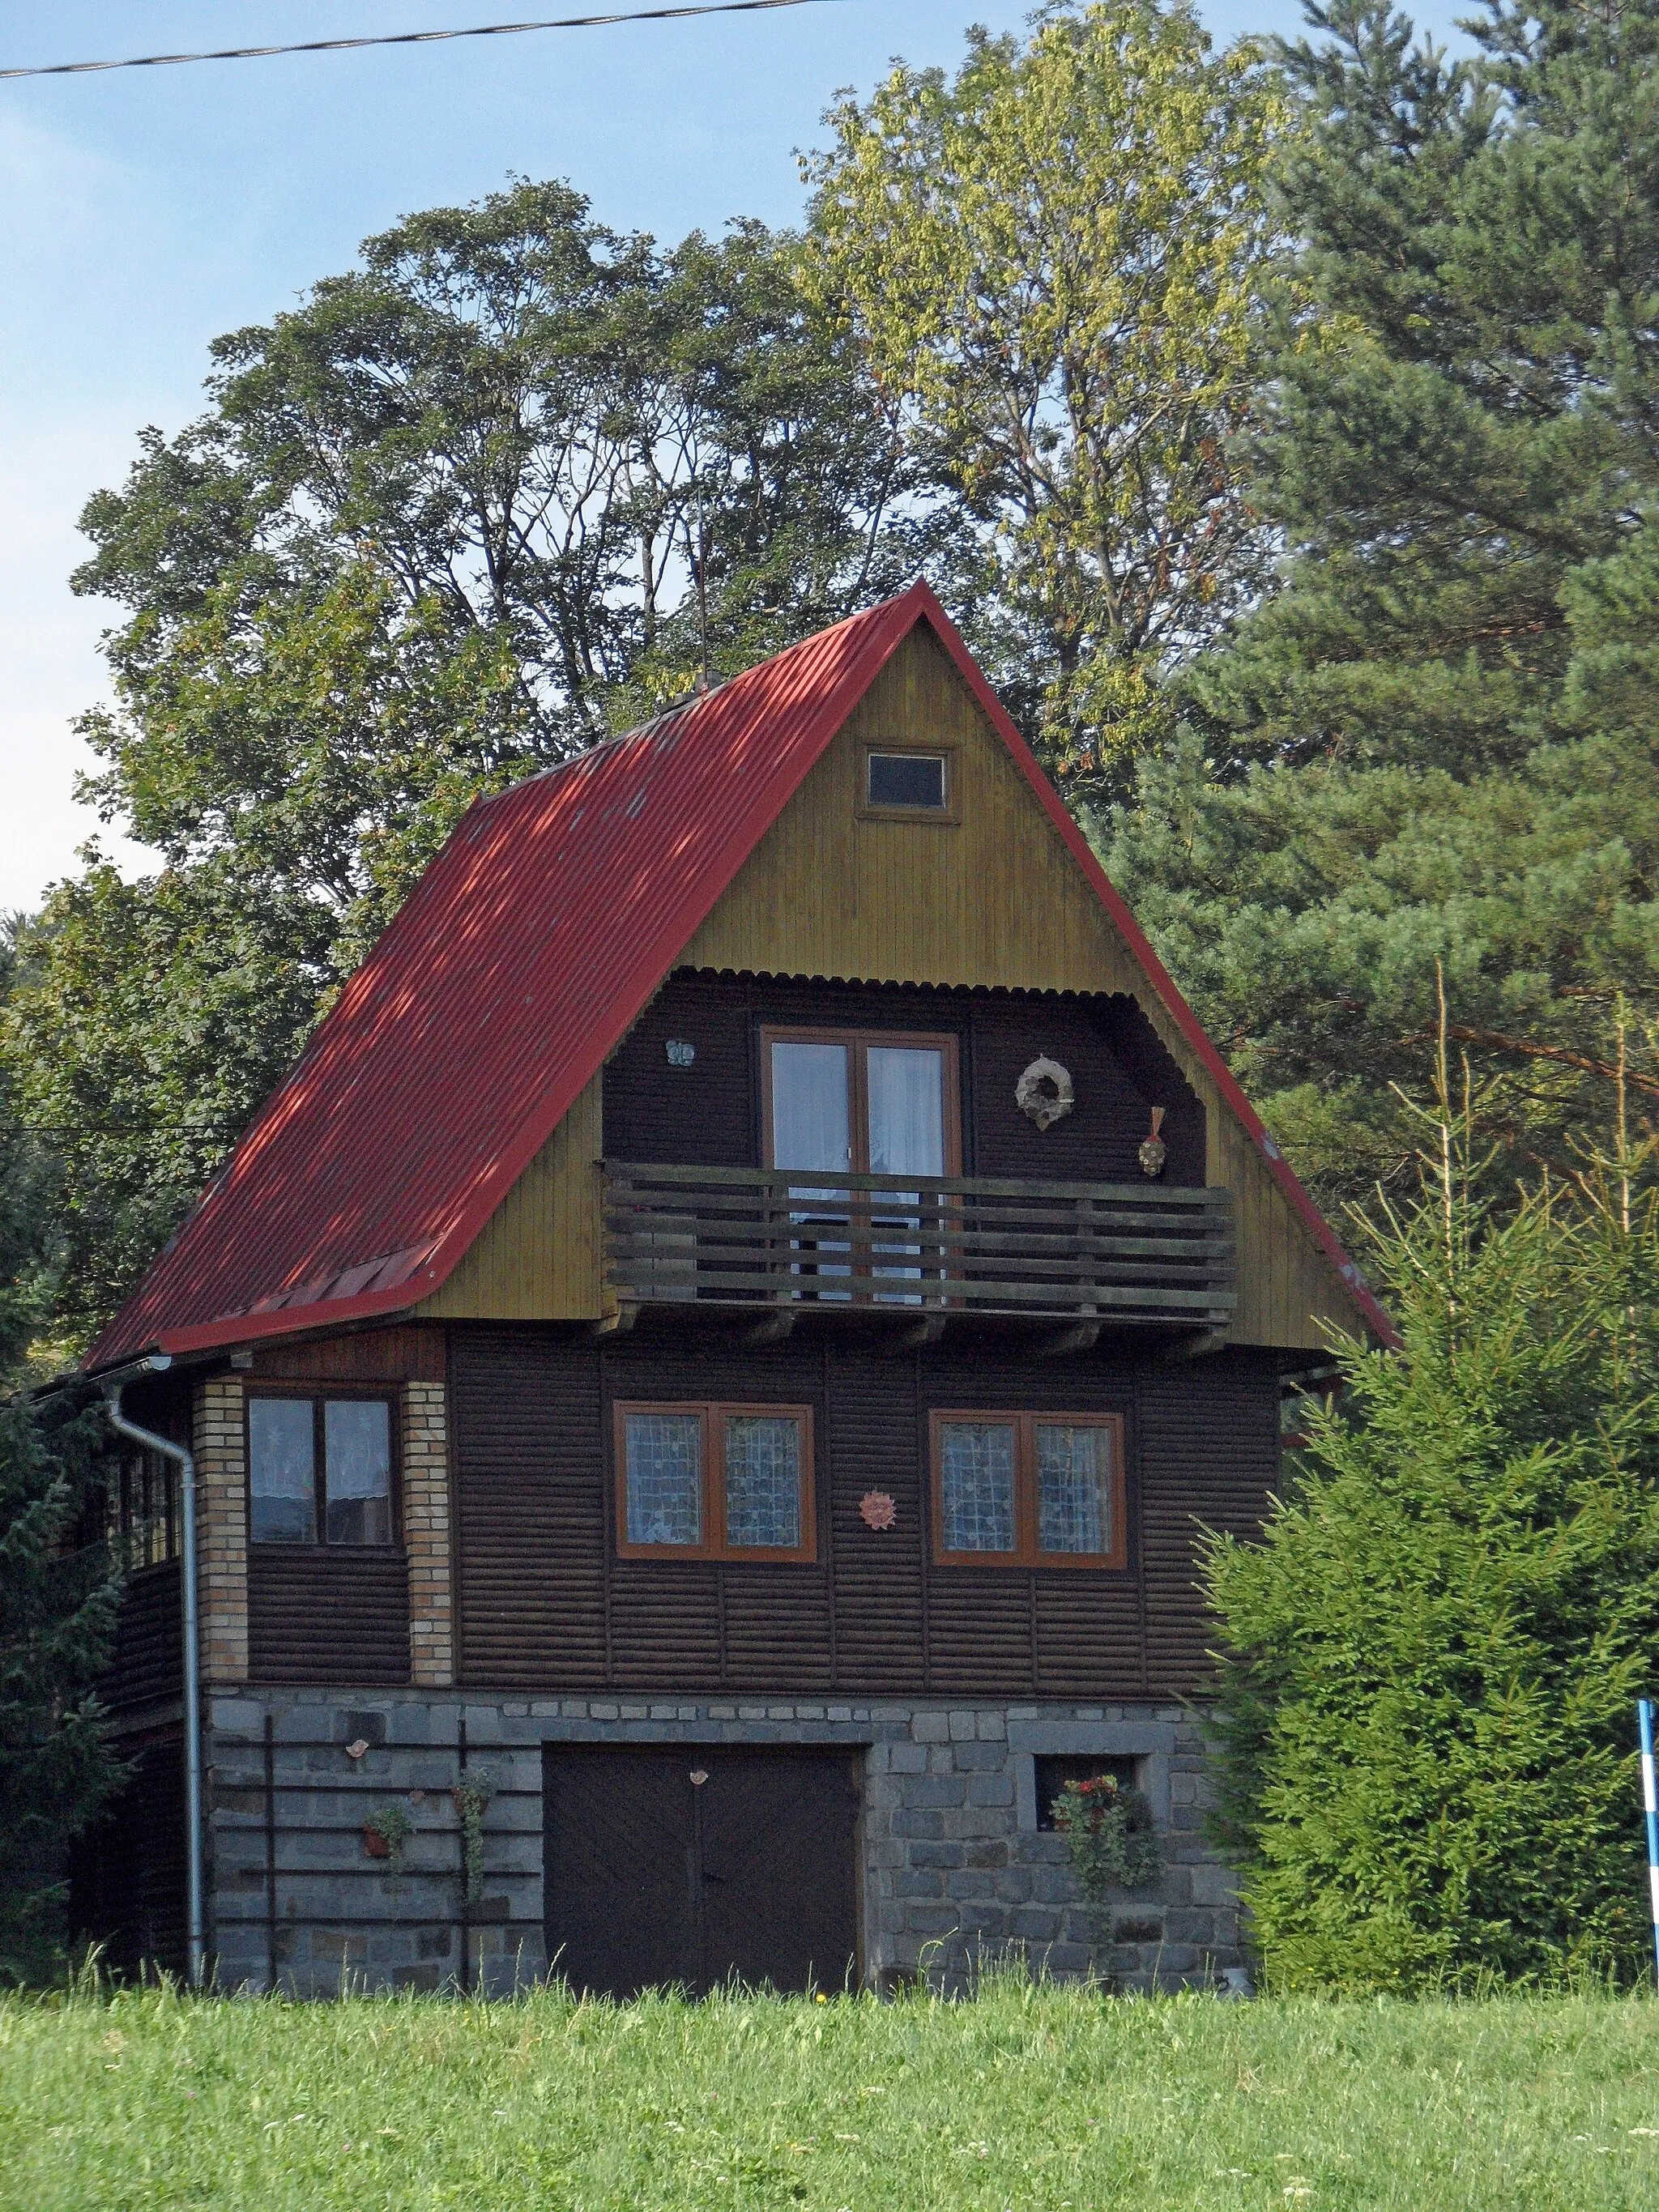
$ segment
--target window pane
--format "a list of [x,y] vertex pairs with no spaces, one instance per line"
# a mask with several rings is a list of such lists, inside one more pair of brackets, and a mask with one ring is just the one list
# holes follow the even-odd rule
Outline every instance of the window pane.
[[328,1401],[325,1407],[326,1530],[328,1542],[344,1544],[388,1544],[392,1540],[391,1523],[389,1408],[384,1401]]
[[1039,1551],[1052,1553],[1103,1553],[1113,1550],[1111,1519],[1111,1431],[1103,1427],[1077,1427],[1041,1423],[1036,1425]]
[[629,1543],[696,1545],[701,1541],[702,1421],[696,1414],[629,1414],[626,1418],[626,1528]]
[[943,756],[872,753],[868,757],[868,800],[871,805],[942,809],[945,803],[945,768]]
[[939,1430],[943,1548],[948,1552],[1012,1553],[1016,1547],[1014,1503],[1015,1432],[1012,1424],[953,1422],[942,1424]]
[[731,1545],[796,1548],[800,1545],[800,1424],[796,1419],[742,1415],[728,1419],[726,1434],[726,1540]]
[[778,1167],[831,1171],[847,1168],[851,1162],[848,1047],[838,1043],[779,1042],[771,1044],[771,1060],[774,1164]]
[[309,1542],[316,1540],[313,1412],[311,1401],[255,1397],[249,1406],[250,1450],[251,1540],[257,1542]]
[[878,1174],[944,1174],[944,1052],[935,1048],[870,1047],[867,1058],[870,1126],[870,1171]]

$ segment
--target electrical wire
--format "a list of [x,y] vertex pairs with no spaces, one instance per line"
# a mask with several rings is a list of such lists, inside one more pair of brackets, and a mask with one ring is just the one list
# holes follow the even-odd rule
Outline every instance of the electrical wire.
[[0,69],[0,81],[287,55],[331,52],[386,46],[407,46],[640,21],[657,21],[738,12],[759,12],[810,4],[825,4],[827,0],[704,0],[704,3],[394,34],[369,35],[262,46]]

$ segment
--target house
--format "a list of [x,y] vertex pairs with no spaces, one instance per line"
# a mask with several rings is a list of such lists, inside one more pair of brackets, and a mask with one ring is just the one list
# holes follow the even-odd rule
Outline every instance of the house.
[[[328,1990],[342,1978],[504,1988],[556,1962],[577,1984],[620,1992],[657,1982],[884,1983],[929,1966],[948,1980],[1011,1944],[1059,1973],[1089,1966],[1091,1931],[1048,1809],[1064,1779],[1112,1770],[1145,1792],[1164,1841],[1162,1880],[1124,1905],[1115,1964],[1127,1978],[1205,1979],[1239,1956],[1231,1882],[1204,1844],[1201,1698],[1211,1632],[1194,1579],[1198,1528],[1255,1528],[1278,1473],[1281,1393],[1328,1357],[1329,1329],[1387,1334],[1385,1318],[1271,1143],[927,588],[919,585],[613,742],[473,806],[217,1179],[89,1356],[134,1420],[194,1453],[206,1948],[222,1984]],[[129,1462],[120,1516],[136,1561],[108,1693],[137,1768],[116,1816],[78,1855],[76,1911],[118,1962],[182,1958],[187,1856],[181,1743],[179,1468],[142,1449]]]

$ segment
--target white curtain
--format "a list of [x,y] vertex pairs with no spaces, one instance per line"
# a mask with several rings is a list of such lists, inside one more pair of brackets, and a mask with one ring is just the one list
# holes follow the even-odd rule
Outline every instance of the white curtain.
[[934,1048],[871,1046],[867,1058],[869,1100],[871,1171],[880,1174],[940,1175],[945,1172],[944,1101],[944,1054]]

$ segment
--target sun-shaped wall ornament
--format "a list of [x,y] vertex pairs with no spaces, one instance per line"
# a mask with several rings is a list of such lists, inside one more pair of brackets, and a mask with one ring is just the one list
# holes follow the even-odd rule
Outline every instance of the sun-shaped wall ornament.
[[896,1510],[894,1498],[886,1492],[872,1491],[865,1494],[860,1502],[860,1510],[861,1518],[871,1529],[879,1531],[892,1528],[896,1522]]

